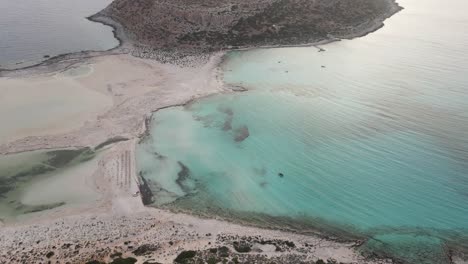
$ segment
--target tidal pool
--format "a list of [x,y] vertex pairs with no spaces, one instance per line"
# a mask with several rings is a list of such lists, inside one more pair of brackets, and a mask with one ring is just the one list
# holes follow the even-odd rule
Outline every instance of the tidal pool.
[[90,149],[86,148],[80,149],[69,149],[42,151],[36,151],[0,156],[0,218],[4,221],[14,221],[20,219],[26,215],[60,207],[64,205],[71,206],[97,200],[100,196],[99,192],[95,189],[91,181],[91,177],[97,165],[98,159],[94,159],[96,153]]
[[154,205],[185,210],[204,215],[214,215],[265,226],[289,228],[303,232],[315,230],[341,238],[364,238],[367,242],[359,248],[365,254],[388,256],[406,263],[450,263],[449,252],[456,254],[468,253],[468,52],[468,21],[460,10],[468,4],[462,0],[430,1],[403,0],[399,2],[406,9],[387,21],[387,26],[377,32],[363,38],[324,45],[325,53],[314,47],[300,48],[266,49],[229,53],[223,66],[225,83],[249,87],[249,92],[210,97],[186,106],[161,110],[154,115],[149,135],[138,145],[137,160],[141,175],[146,179],[154,195]]

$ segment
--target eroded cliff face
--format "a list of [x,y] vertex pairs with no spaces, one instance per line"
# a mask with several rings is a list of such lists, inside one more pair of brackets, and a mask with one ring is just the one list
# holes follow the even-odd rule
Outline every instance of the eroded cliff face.
[[329,38],[340,38],[352,35],[354,31],[359,30],[365,31],[365,28],[376,28],[388,17],[401,9],[393,0],[116,0],[100,13],[121,23],[134,41],[157,48],[199,49],[206,50],[238,47],[268,45],[294,45],[308,43]]

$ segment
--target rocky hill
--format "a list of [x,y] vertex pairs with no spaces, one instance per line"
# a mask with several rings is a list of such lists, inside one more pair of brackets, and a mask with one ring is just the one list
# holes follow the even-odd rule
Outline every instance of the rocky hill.
[[111,5],[96,15],[109,17],[123,25],[124,29],[133,40],[139,43],[157,48],[174,48],[191,50],[195,49],[209,50],[239,47],[273,45],[293,45],[304,44],[331,38],[345,38],[367,33],[381,26],[384,20],[401,9],[393,0],[115,0]]

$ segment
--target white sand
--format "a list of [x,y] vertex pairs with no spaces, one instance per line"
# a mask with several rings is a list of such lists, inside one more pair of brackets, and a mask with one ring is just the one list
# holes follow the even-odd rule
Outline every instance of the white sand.
[[61,202],[65,202],[67,205],[81,203],[87,203],[96,201],[100,198],[100,194],[94,183],[93,175],[97,168],[100,155],[94,159],[53,173],[47,177],[42,177],[38,180],[34,180],[24,189],[19,198],[22,204],[35,206],[36,205],[52,204]]
[[36,135],[36,136],[62,133],[81,127],[87,120],[96,119],[98,113],[108,110],[112,105],[112,100],[107,96],[98,92],[86,88],[75,79],[59,76],[40,76],[35,78],[13,79],[0,78],[0,122],[3,126],[0,130],[0,144],[10,141],[28,136]]
[[[353,249],[353,243],[339,243],[315,237],[242,226],[217,220],[207,220],[183,214],[177,214],[162,210],[144,207],[139,196],[134,195],[138,190],[138,178],[135,172],[135,164],[134,155],[136,139],[107,147],[105,152],[98,159],[96,170],[93,174],[95,187],[101,194],[100,198],[91,204],[85,204],[79,207],[63,207],[37,214],[22,221],[4,226],[0,230],[0,263],[35,263],[51,261],[55,263],[83,263],[92,259],[109,261],[111,253],[120,252],[126,257],[130,256],[135,257],[142,263],[146,260],[153,259],[160,263],[171,263],[182,250],[203,250],[222,245],[228,245],[233,253],[232,241],[224,237],[259,236],[266,240],[275,239],[293,241],[298,247],[277,253],[274,246],[256,245],[257,251],[248,254],[259,254],[273,257],[282,255],[295,254],[306,260],[312,260],[333,258],[348,263],[390,263],[385,261],[377,262],[365,260]],[[159,248],[144,256],[137,256],[132,252],[139,246],[145,244],[155,245]],[[53,250],[54,256],[49,260],[45,255]]]
[[[260,236],[265,239],[293,240],[297,247],[281,253],[274,251],[272,246],[255,245],[261,251],[248,254],[265,254],[271,257],[290,254],[295,254],[306,260],[326,259],[331,258],[348,263],[388,263],[384,261],[365,261],[355,250],[352,243],[339,243],[315,237],[247,227],[216,220],[205,220],[182,214],[177,214],[143,206],[141,197],[137,195],[139,182],[135,166],[135,149],[138,139],[145,131],[145,119],[154,111],[160,108],[185,103],[192,99],[225,91],[217,77],[217,67],[222,54],[216,54],[208,62],[199,67],[185,68],[140,59],[125,55],[113,55],[97,57],[67,65],[66,71],[54,66],[52,71],[33,69],[34,77],[21,77],[21,71],[13,73],[10,78],[0,78],[0,85],[17,84],[23,92],[12,92],[14,98],[11,108],[21,105],[22,97],[30,89],[35,89],[29,82],[35,77],[44,89],[49,89],[55,99],[74,101],[89,100],[89,106],[72,113],[86,122],[77,128],[76,123],[60,123],[60,118],[69,119],[72,115],[70,111],[63,113],[51,112],[54,120],[58,126],[52,129],[46,122],[36,122],[44,129],[41,134],[55,133],[38,137],[36,132],[25,129],[27,137],[12,141],[0,146],[0,154],[39,149],[61,148],[75,146],[94,146],[114,136],[126,137],[130,140],[106,147],[106,151],[92,162],[59,177],[35,183],[22,199],[29,204],[59,201],[63,199],[79,200],[90,194],[92,202],[79,203],[75,206],[64,206],[30,215],[15,223],[9,223],[0,228],[0,263],[60,263],[82,263],[92,259],[107,260],[114,251],[122,252],[126,256],[135,256],[132,252],[137,246],[144,244],[156,245],[158,249],[145,256],[136,256],[142,264],[144,260],[152,259],[162,263],[170,263],[183,250],[193,249],[202,250],[215,246],[229,245],[233,243],[222,239],[227,236]],[[39,94],[28,103],[37,108],[48,100]],[[8,131],[21,131],[29,122],[22,125],[11,124]],[[61,87],[70,91],[82,91],[84,95],[62,92]],[[103,107],[102,103],[112,100],[112,105]],[[38,191],[48,193],[40,196],[34,201]],[[55,253],[50,259],[44,255],[51,251]],[[23,74],[32,74],[30,69]],[[9,132],[18,136],[18,132]],[[91,94],[97,98],[90,99]]]
[[122,136],[133,138],[143,133],[145,116],[160,108],[183,103],[191,99],[222,91],[222,86],[216,78],[216,66],[222,54],[215,54],[208,63],[196,68],[183,68],[172,65],[136,58],[129,55],[112,55],[96,57],[69,65],[67,69],[48,72],[42,68],[10,73],[11,77],[0,77],[0,94],[0,121],[2,125],[0,132],[0,154],[38,149],[77,146],[91,146],[96,145],[114,136]]

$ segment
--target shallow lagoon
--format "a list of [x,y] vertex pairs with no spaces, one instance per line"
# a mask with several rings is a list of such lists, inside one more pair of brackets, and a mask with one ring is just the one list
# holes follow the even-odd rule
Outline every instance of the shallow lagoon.
[[223,67],[226,83],[248,87],[250,92],[210,97],[187,106],[161,110],[154,115],[150,133],[138,148],[139,168],[155,194],[155,205],[187,210],[197,213],[222,216],[258,224],[291,228],[301,231],[316,230],[344,238],[368,238],[361,248],[362,252],[388,256],[410,263],[449,263],[447,251],[464,252],[468,251],[468,104],[468,54],[465,47],[468,42],[468,21],[462,11],[468,4],[463,1],[424,1],[407,0],[399,2],[406,9],[388,20],[386,27],[364,38],[324,45],[325,53],[314,47],[254,50],[245,52],[230,52]]
[[62,207],[63,205],[74,206],[85,203],[96,201],[100,196],[91,179],[99,159],[95,159],[96,152],[88,148],[80,149],[66,149],[41,151],[35,151],[6,155],[0,157],[0,220],[5,221],[14,221],[33,216],[30,213],[36,213],[56,208]]

